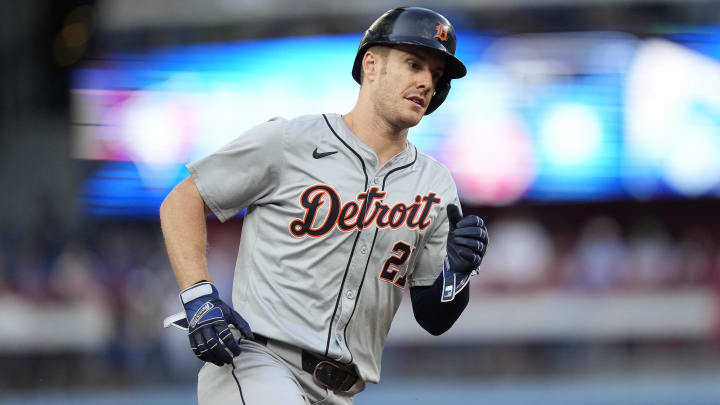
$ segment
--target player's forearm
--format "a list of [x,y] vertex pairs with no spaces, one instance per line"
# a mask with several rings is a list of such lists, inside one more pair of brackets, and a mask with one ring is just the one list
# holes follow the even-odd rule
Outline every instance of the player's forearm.
[[449,302],[441,302],[441,299],[443,282],[441,273],[432,286],[426,287],[411,287],[411,296],[413,311],[415,318],[420,325],[431,334],[437,336],[449,330],[461,314],[466,307],[469,301],[469,288],[466,288],[455,296],[453,300]]
[[184,289],[202,280],[211,281],[206,262],[206,247],[207,241],[205,221],[207,210],[201,196],[192,180],[188,178],[173,189],[163,202],[160,208],[160,219],[167,252],[180,289]]

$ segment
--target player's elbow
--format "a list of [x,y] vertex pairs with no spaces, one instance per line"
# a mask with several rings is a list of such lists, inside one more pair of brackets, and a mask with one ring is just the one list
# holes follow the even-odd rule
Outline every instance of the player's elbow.
[[[454,313],[447,313],[439,309],[418,303],[418,304],[414,306],[414,316],[417,323],[425,330],[433,336],[438,336],[444,333],[450,329],[459,315]],[[439,303],[433,305],[441,304]]]
[[445,332],[447,330],[433,330],[425,329],[433,336],[439,336]]
[[438,323],[425,324],[418,322],[422,328],[428,332],[430,334],[434,336],[439,336],[449,330],[452,325],[452,324],[445,326],[447,325],[436,324]]
[[442,284],[437,282],[431,287],[413,287],[411,290],[411,295],[413,311],[414,316],[418,324],[429,333],[434,336],[438,336],[449,330],[457,320],[468,304],[469,300],[469,293],[467,288],[460,293],[450,302],[441,302],[438,298],[441,292]]
[[434,336],[438,336],[448,331],[454,324],[458,317],[453,314],[453,315],[433,313],[424,312],[419,317],[417,313],[415,317],[417,322],[425,331]]

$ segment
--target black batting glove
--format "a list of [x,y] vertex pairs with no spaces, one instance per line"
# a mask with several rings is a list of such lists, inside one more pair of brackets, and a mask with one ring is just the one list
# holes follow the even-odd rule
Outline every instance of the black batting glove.
[[194,354],[202,361],[210,362],[218,366],[226,364],[231,364],[234,357],[240,354],[241,350],[228,325],[233,325],[246,337],[252,338],[253,335],[248,324],[236,311],[221,300],[217,290],[211,282],[201,282],[181,291],[180,297],[187,315],[189,341]]
[[462,217],[458,206],[450,203],[447,207],[447,213],[450,225],[447,243],[447,252],[450,269],[458,273],[468,274],[479,267],[485,254],[489,239],[487,230],[483,221],[480,217],[473,215]]

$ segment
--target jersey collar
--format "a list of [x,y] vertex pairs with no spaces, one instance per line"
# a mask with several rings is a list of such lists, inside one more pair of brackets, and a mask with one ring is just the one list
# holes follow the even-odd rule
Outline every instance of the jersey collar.
[[[357,136],[350,129],[345,123],[340,114],[326,114],[329,122],[333,127],[335,131],[340,137],[357,151],[365,161],[371,163],[377,168],[378,163],[378,159],[374,150]],[[393,167],[411,162],[414,158],[415,148],[410,141],[406,141],[406,145],[404,149],[385,163],[384,167]]]

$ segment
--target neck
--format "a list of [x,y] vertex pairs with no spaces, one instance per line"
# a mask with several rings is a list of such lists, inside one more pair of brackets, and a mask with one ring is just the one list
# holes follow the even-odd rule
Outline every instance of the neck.
[[383,119],[377,114],[362,108],[358,104],[350,112],[342,117],[344,122],[357,137],[373,149],[377,156],[380,167],[391,158],[405,149],[407,140],[408,128],[399,128],[395,126]]

